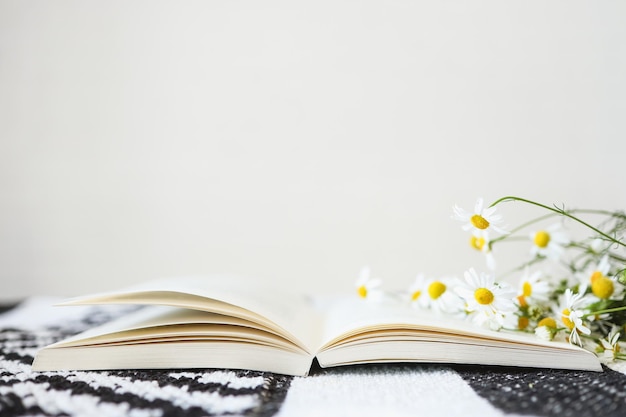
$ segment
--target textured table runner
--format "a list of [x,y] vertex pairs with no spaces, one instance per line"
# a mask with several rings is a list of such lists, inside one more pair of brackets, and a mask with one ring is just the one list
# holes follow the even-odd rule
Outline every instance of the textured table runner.
[[605,369],[604,373],[471,366],[443,366],[410,364],[359,366],[329,369],[315,368],[310,377],[292,377],[263,372],[228,370],[194,370],[33,372],[30,366],[35,352],[41,347],[123,314],[126,308],[75,307],[69,308],[50,307],[54,299],[31,298],[14,309],[0,314],[0,416],[91,416],[95,415],[168,416],[234,416],[311,416],[330,415],[353,416],[446,416],[457,415],[486,417],[522,415],[571,417],[598,416],[626,416],[626,367],[621,363]]

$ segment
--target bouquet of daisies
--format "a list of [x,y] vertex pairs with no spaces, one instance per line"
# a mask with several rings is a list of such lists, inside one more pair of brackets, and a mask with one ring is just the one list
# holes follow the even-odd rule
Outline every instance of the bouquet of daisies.
[[[598,353],[602,360],[609,361],[626,358],[620,349],[620,336],[626,324],[626,244],[622,235],[626,229],[626,213],[600,210],[575,209],[571,210],[512,196],[499,199],[486,208],[480,198],[471,212],[455,205],[452,218],[463,222],[462,228],[470,234],[470,246],[485,255],[486,267],[481,271],[471,268],[464,273],[464,279],[449,277],[430,278],[419,274],[407,291],[393,296],[400,297],[416,308],[427,309],[472,320],[476,324],[498,330],[503,329],[536,333],[537,338],[564,340]],[[496,279],[494,248],[505,241],[522,242],[528,254],[527,260]],[[505,202],[516,202],[533,205],[542,209],[545,213],[507,231],[496,207]],[[364,267],[356,284],[359,297],[374,300],[389,295],[380,290],[381,280],[370,278],[368,269]],[[570,237],[565,227],[570,224],[577,224],[590,233],[577,240]],[[586,214],[600,219],[596,225],[582,219]],[[547,227],[536,227],[549,221],[555,221]],[[518,285],[511,285],[512,280],[516,280]]]

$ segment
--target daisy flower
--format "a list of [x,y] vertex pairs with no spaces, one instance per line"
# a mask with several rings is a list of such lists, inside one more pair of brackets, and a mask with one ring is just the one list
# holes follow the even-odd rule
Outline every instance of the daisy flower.
[[488,269],[493,271],[496,267],[496,263],[488,241],[484,236],[479,237],[472,235],[470,239],[470,246],[475,249],[485,254],[486,265]]
[[413,282],[409,288],[408,293],[410,302],[414,306],[419,306],[419,301],[422,297],[424,293],[426,279],[424,274],[418,274]]
[[558,260],[564,252],[565,246],[569,244],[570,241],[567,235],[562,229],[561,225],[558,223],[550,226],[546,229],[532,232],[529,237],[533,243],[531,250],[531,254],[534,256],[540,256],[555,260]]
[[530,324],[530,320],[528,316],[521,314],[517,311],[513,312],[508,312],[504,314],[504,319],[502,327],[505,329],[514,330],[523,330],[527,329]]
[[581,285],[580,293],[583,293],[590,285],[592,294],[599,299],[604,300],[618,300],[623,298],[624,290],[624,286],[616,280],[607,276],[611,268],[608,258],[609,257],[605,255],[598,263],[597,265],[593,265],[585,270],[583,273],[578,275]]
[[379,288],[382,283],[381,279],[370,279],[370,271],[369,267],[363,267],[360,272],[359,277],[355,283],[357,293],[362,299],[376,300],[382,298],[382,293]]
[[500,328],[504,324],[505,314],[515,311],[515,306],[512,300],[515,295],[514,291],[503,285],[496,283],[492,274],[478,273],[472,268],[464,273],[465,282],[454,290],[459,296],[463,298],[466,304],[466,311],[473,315],[474,321],[480,325],[487,323],[494,329]]
[[528,304],[539,303],[544,303],[549,300],[550,290],[550,286],[548,282],[541,280],[541,271],[536,271],[531,274],[527,268],[520,280],[519,291],[519,295],[517,296],[517,300],[520,306],[525,308]]
[[585,315],[580,307],[584,303],[584,299],[580,293],[574,294],[571,289],[567,288],[560,302],[559,314],[562,322],[570,332],[569,341],[571,344],[575,344],[582,347],[582,341],[580,337],[580,333],[587,335],[591,333],[590,329],[583,324],[582,317]]
[[445,278],[440,279],[431,279],[425,280],[423,287],[424,291],[417,301],[422,308],[429,308],[436,312],[453,313],[461,311],[462,307],[461,301],[457,295],[451,290],[450,280]]
[[620,337],[619,328],[614,326],[607,336],[606,338],[601,338],[599,341],[599,345],[597,349],[597,353],[602,353],[602,356],[600,356],[600,360],[605,363],[614,361],[620,352],[619,337]]
[[546,317],[541,320],[537,323],[537,327],[535,329],[535,335],[540,338],[546,340],[553,340],[557,331],[557,327],[556,322],[552,317]]
[[476,203],[473,212],[469,212],[455,205],[453,209],[453,218],[466,223],[461,227],[467,231],[472,231],[472,234],[478,238],[482,237],[488,240],[488,233],[490,229],[501,234],[509,233],[498,226],[502,221],[501,215],[495,215],[496,207],[484,208],[483,205],[483,199],[479,198]]

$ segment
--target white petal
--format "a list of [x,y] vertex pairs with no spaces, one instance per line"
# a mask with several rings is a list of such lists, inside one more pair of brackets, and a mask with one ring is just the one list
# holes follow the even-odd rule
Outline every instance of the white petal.
[[382,280],[380,279],[373,279],[369,281],[368,281],[367,285],[368,289],[373,289],[378,287],[382,284]]
[[583,333],[583,334],[588,335],[591,333],[591,330],[587,327],[581,324],[581,325],[576,327],[577,329]]
[[469,302],[474,299],[474,291],[464,287],[456,287],[455,289],[454,287],[454,292]]
[[486,219],[491,222],[494,221],[498,222],[497,221],[501,220],[501,216],[497,215],[494,214],[497,209],[496,207],[492,207],[488,208],[485,208],[482,212],[482,216]]
[[478,198],[475,204],[474,212],[477,214],[481,214],[483,207],[483,198]]
[[501,234],[507,234],[510,233],[506,230],[502,228],[495,225],[496,224],[492,224],[491,223],[490,228],[497,232]]
[[467,221],[471,218],[471,214],[462,208],[458,206],[455,205],[453,208],[453,212],[456,219],[458,220]]
[[466,282],[469,286],[470,288],[475,289],[479,288],[480,286],[480,280],[478,275],[475,269],[474,268],[470,268],[470,269],[464,272],[464,277]]

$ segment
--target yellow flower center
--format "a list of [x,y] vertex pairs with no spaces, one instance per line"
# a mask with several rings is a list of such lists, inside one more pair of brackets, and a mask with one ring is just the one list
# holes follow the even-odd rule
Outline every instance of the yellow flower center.
[[539,321],[537,325],[539,327],[544,326],[552,329],[556,329],[556,322],[553,318],[547,317]]
[[517,298],[518,301],[521,307],[525,307],[529,305],[528,304],[524,296],[525,295],[519,295]]
[[477,250],[482,251],[483,248],[485,244],[485,238],[481,237],[472,236],[470,240],[470,246]]
[[489,289],[485,288],[479,288],[475,290],[474,296],[476,300],[479,304],[486,305],[487,305],[492,303],[494,299],[494,295],[493,294]]
[[434,281],[429,285],[428,290],[429,296],[433,299],[438,299],[446,290],[446,285],[438,281]]
[[362,298],[366,298],[368,292],[366,287],[364,286],[366,285],[361,285],[357,290],[358,295]]
[[411,299],[412,301],[416,301],[420,296],[422,291],[418,290],[412,293]]
[[571,313],[569,309],[568,310],[567,308],[562,311],[562,321],[565,326],[570,330],[572,330],[573,329],[575,325],[574,324],[569,318],[570,313]]
[[476,214],[474,214],[470,219],[472,225],[478,229],[483,230],[488,228],[490,224],[485,218],[480,215]]
[[539,231],[535,234],[534,241],[535,245],[536,245],[541,248],[546,248],[549,243],[551,239],[550,235],[548,232],[541,230],[543,231]]
[[590,278],[590,282],[592,283],[596,280],[600,278],[603,278],[604,276],[600,271],[597,271],[593,272]]
[[525,281],[522,286],[522,291],[524,296],[526,297],[530,297],[532,293],[532,285],[527,281]]
[[594,295],[601,299],[607,299],[613,294],[614,290],[614,285],[613,281],[605,276],[602,275],[598,277],[592,277],[592,283],[591,288]]
[[523,330],[527,328],[529,324],[529,319],[526,317],[521,316],[521,317],[518,318],[518,328],[521,330]]

